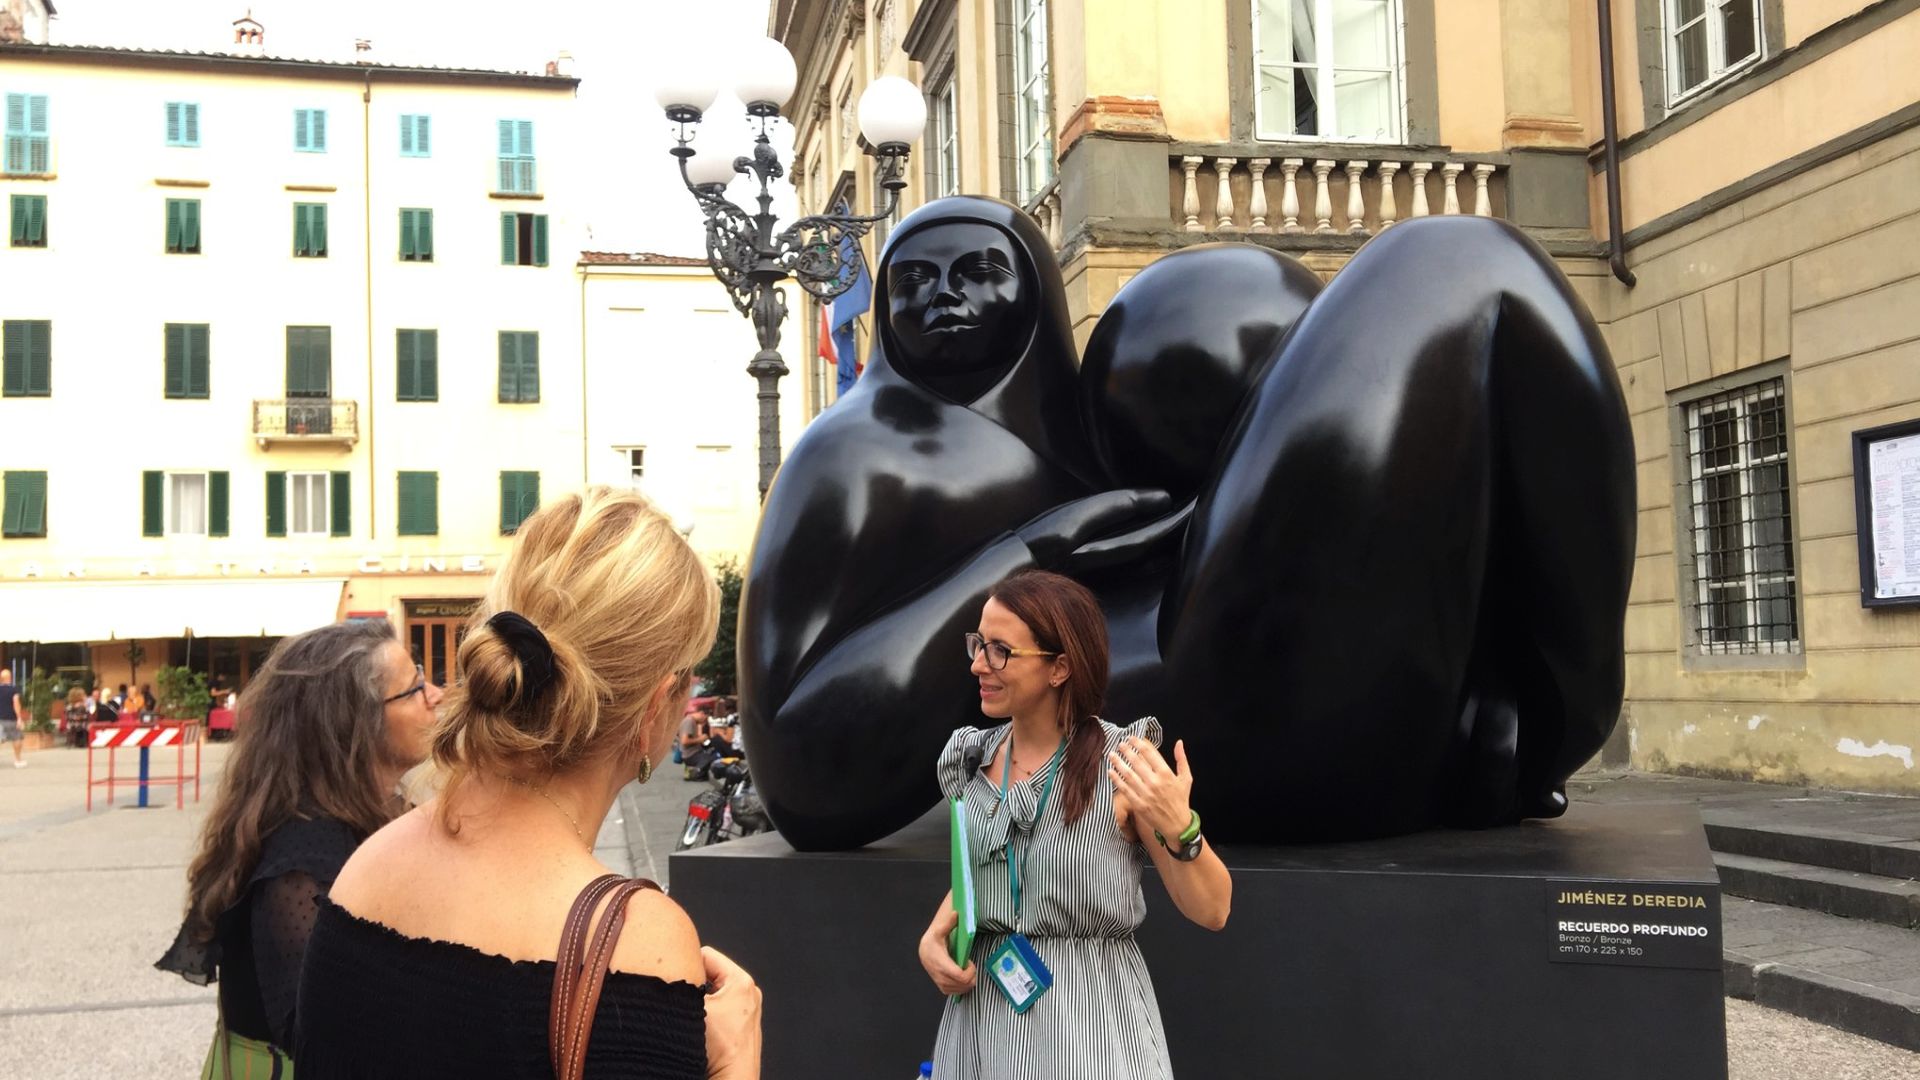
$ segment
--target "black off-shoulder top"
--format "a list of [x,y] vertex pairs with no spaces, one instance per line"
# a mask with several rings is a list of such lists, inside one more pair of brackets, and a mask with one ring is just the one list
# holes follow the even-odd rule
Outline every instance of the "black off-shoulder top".
[[[300,985],[294,1058],[301,1080],[420,1080],[427,1077],[551,1080],[547,1020],[556,966],[552,960],[516,961],[460,944],[411,937],[356,916],[324,898],[309,940]],[[698,985],[615,971],[606,978],[591,1033],[584,1072],[588,1078],[646,1078],[650,1080],[703,1080],[706,1076],[704,993]]]

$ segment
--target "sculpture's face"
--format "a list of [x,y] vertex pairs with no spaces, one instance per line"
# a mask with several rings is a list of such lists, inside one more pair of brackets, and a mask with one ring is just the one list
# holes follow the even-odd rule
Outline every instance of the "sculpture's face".
[[887,270],[890,327],[906,362],[919,376],[935,378],[985,372],[1015,360],[1030,290],[1023,286],[1013,245],[1001,230],[985,224],[957,223],[926,228],[903,240],[892,252]]

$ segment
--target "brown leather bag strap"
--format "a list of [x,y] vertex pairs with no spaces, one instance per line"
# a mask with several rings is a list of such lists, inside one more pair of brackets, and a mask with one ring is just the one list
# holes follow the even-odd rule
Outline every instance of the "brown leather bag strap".
[[[556,1080],[582,1080],[591,1029],[615,945],[625,924],[627,903],[635,892],[660,887],[649,879],[625,879],[608,874],[589,884],[575,901],[557,953],[555,991],[550,1013],[550,1054]],[[599,903],[611,893],[606,914],[588,942],[585,932]]]
[[608,874],[595,879],[581,890],[572,905],[557,948],[554,980],[549,1013],[550,1060],[557,1080],[565,1080],[562,1068],[566,1021],[571,1015],[580,980],[581,963],[593,915],[604,896],[622,880],[618,875]]

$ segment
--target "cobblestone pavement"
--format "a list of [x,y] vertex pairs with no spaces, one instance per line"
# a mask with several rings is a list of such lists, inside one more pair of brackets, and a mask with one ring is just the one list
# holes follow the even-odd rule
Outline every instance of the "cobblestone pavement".
[[[155,789],[156,809],[132,810],[124,790],[115,809],[99,804],[91,815],[84,808],[85,753],[55,749],[33,754],[27,769],[0,768],[0,952],[0,1077],[39,1080],[156,1080],[197,1076],[214,1023],[213,993],[151,968],[178,926],[186,865],[227,749],[209,746],[202,802],[175,811],[169,791]],[[1920,1056],[1744,1002],[1728,1001],[1731,1080],[1887,1080],[1920,1076]],[[667,880],[669,857],[696,786],[667,768],[648,785],[628,787],[597,839],[596,850],[612,868]]]

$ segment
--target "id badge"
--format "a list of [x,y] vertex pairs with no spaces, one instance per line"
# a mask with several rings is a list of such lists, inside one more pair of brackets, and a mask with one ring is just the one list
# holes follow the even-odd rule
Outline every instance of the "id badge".
[[989,959],[989,970],[995,983],[1017,1014],[1024,1014],[1052,985],[1054,980],[1050,971],[1024,935],[1016,933],[1009,936]]

